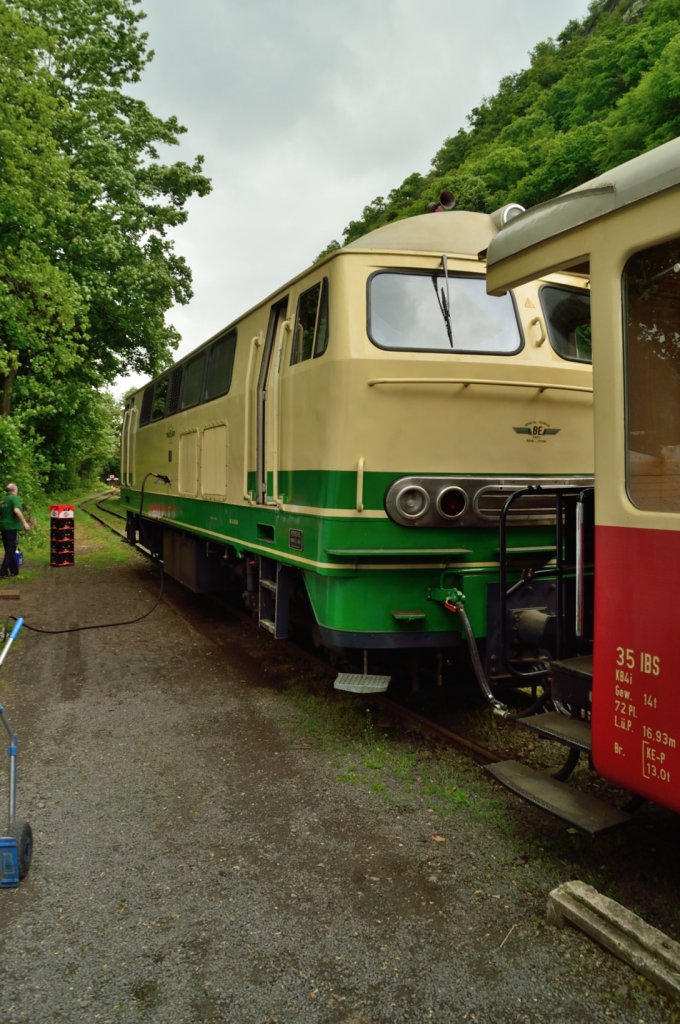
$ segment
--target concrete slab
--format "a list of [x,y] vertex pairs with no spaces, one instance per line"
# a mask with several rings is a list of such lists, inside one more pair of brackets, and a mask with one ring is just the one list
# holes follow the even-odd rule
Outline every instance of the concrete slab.
[[680,944],[676,942],[615,901],[601,894],[590,885],[577,880],[564,883],[549,894],[547,909],[547,918],[549,923],[561,926],[568,922],[582,930],[668,994],[680,999]]

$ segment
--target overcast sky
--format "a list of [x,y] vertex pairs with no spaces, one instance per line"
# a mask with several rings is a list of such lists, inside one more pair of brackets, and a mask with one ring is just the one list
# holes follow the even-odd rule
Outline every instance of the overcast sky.
[[[530,50],[541,40],[557,36],[570,20],[585,17],[590,0],[447,0],[434,4],[409,0],[141,0],[150,47],[156,52],[136,92],[157,116],[175,115],[187,129],[180,146],[162,154],[168,162],[201,154],[214,189],[210,196],[190,202],[188,222],[175,233],[176,251],[185,257],[193,272],[194,297],[189,305],[172,309],[167,316],[183,336],[178,356],[185,354],[308,266],[377,195],[386,196],[414,171],[425,174],[442,143],[466,124],[466,115],[485,98],[494,94],[502,77],[528,67]],[[144,382],[131,377],[117,390]]]

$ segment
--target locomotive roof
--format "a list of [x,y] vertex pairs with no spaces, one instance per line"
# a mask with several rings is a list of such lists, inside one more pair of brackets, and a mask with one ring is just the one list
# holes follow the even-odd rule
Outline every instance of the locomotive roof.
[[343,247],[343,251],[368,251],[372,252],[397,250],[404,251],[440,253],[456,253],[477,257],[478,253],[487,247],[498,229],[491,216],[486,214],[454,210],[413,216],[396,221],[371,231]]
[[606,172],[599,176],[556,198],[531,208],[511,221],[491,239],[486,255],[488,267],[492,267],[504,260],[547,239],[568,231],[666,189],[680,184],[680,137],[669,142]]

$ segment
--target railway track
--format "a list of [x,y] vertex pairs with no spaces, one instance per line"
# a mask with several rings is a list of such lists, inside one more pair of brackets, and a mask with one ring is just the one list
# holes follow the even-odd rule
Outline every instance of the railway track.
[[[84,500],[77,506],[92,518],[115,533],[124,538],[126,532],[117,524],[120,520],[125,524],[126,516],[116,510],[104,507],[104,501],[117,500],[117,491],[111,490]],[[92,511],[95,507],[99,512]]]

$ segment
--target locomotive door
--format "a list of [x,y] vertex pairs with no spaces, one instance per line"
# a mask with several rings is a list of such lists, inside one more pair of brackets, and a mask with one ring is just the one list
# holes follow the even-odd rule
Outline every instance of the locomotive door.
[[278,422],[279,412],[278,405],[280,385],[280,366],[278,365],[282,352],[280,341],[287,312],[287,297],[271,307],[261,364],[258,377],[256,399],[256,500],[258,504],[267,504],[276,501],[278,457]]

